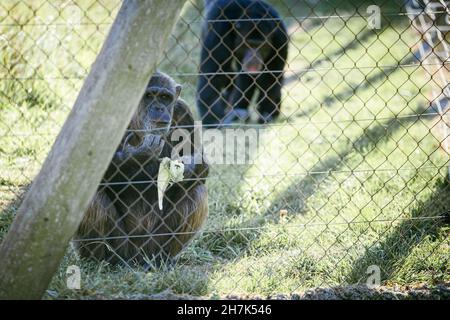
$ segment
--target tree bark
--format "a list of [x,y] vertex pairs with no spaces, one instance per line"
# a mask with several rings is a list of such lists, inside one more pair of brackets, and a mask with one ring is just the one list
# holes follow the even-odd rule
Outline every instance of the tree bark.
[[38,299],[42,297],[60,263],[69,242],[76,230],[125,130],[128,125],[149,80],[154,71],[185,0],[126,0],[123,4],[103,46],[80,92],[75,104],[31,188],[25,197],[14,221],[0,248],[0,298],[13,299]]

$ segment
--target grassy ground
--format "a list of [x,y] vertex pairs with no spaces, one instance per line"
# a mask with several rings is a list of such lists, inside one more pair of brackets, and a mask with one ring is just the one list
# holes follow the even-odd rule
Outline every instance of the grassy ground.
[[[283,99],[283,117],[276,124],[259,129],[260,144],[251,165],[215,165],[208,181],[210,216],[203,231],[181,255],[175,267],[149,272],[137,268],[117,267],[80,261],[70,247],[47,293],[47,298],[122,297],[160,293],[188,294],[192,296],[263,295],[287,294],[312,288],[365,283],[369,265],[380,266],[382,283],[386,285],[426,284],[430,286],[450,281],[449,224],[439,217],[450,212],[450,188],[445,176],[449,159],[439,147],[442,137],[436,117],[427,100],[432,83],[428,74],[418,66],[396,67],[398,63],[409,65],[417,63],[412,55],[420,38],[411,28],[407,17],[386,15],[381,30],[368,30],[363,18],[337,18],[296,20],[291,17],[311,15],[309,5],[317,15],[354,14],[353,2],[331,1],[272,1],[284,16],[292,36]],[[80,25],[65,25],[66,14],[59,15],[46,2],[34,1],[32,9],[45,21],[54,16],[53,27],[44,26],[21,1],[9,1],[0,12],[0,77],[0,207],[0,240],[13,218],[22,190],[37,172],[68,111],[106,33],[118,2],[110,1],[106,9],[94,1],[76,1],[85,14]],[[171,74],[184,86],[183,96],[193,107],[199,48],[198,41],[201,1],[194,5],[186,5],[160,69]],[[82,289],[74,291],[66,288],[66,267],[73,264],[81,267]],[[399,12],[398,3],[388,1],[381,7],[384,13]],[[352,1],[358,4],[360,14],[365,14],[366,2]]]

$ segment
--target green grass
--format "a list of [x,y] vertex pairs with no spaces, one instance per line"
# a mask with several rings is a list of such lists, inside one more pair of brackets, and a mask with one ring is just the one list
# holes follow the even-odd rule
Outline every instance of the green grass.
[[[139,268],[115,267],[80,261],[70,248],[50,286],[47,298],[81,298],[126,297],[169,292],[212,297],[230,294],[255,294],[268,295],[300,291],[315,287],[365,283],[367,266],[380,265],[383,284],[441,283],[450,281],[449,226],[441,219],[427,217],[440,216],[450,210],[450,187],[446,176],[449,159],[439,147],[442,137],[437,117],[430,115],[414,116],[426,112],[432,84],[429,76],[421,67],[394,67],[397,63],[410,64],[417,63],[410,56],[420,38],[410,27],[406,17],[384,18],[382,30],[368,30],[364,18],[305,20],[301,28],[290,16],[308,16],[306,1],[294,7],[295,1],[272,1],[283,14],[292,33],[286,84],[283,93],[283,117],[275,124],[259,130],[261,142],[251,165],[214,165],[208,182],[210,215],[202,232],[182,254],[175,267],[146,272]],[[0,239],[4,234],[18,206],[15,200],[37,172],[75,98],[83,79],[99,48],[116,11],[112,1],[105,10],[90,0],[76,1],[86,14],[83,25],[74,26],[60,25],[53,32],[60,42],[41,41],[38,46],[33,46],[40,37],[50,37],[47,28],[32,26],[31,13],[22,4],[9,12],[6,22],[23,25],[9,28],[1,35],[9,41],[2,43],[0,77],[16,79],[0,81],[0,204],[3,209],[0,215]],[[188,74],[197,73],[199,48],[198,39],[201,21],[194,6],[186,5],[160,69],[173,75],[183,86],[183,97],[194,107],[196,77]],[[353,13],[349,2],[328,1],[317,4],[315,11],[319,15]],[[66,288],[66,268],[72,263],[81,267],[82,289],[75,291]],[[382,13],[399,11],[398,3],[390,1],[382,6]],[[53,10],[45,6],[37,11],[45,19]],[[352,1],[360,6],[359,12],[363,15],[366,2]],[[280,210],[286,210],[287,216],[280,219]],[[62,14],[56,21],[65,21]],[[16,80],[27,77],[33,80]]]

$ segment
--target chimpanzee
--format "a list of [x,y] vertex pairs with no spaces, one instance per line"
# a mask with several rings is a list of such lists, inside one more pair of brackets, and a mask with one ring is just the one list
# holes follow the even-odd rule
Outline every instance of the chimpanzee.
[[[102,182],[81,223],[75,237],[75,242],[82,257],[108,261],[114,264],[120,262],[135,262],[148,265],[158,265],[177,255],[200,228],[208,214],[207,193],[205,182],[209,169],[201,150],[193,141],[194,122],[192,114],[184,101],[179,98],[181,87],[165,73],[157,72],[152,77],[128,128],[103,178]],[[157,175],[162,158],[172,156],[174,148],[179,151],[179,155],[184,161],[184,180],[174,184],[166,190],[163,200],[163,210],[158,209]],[[171,138],[177,127],[182,127],[186,130],[182,141],[174,145]]]
[[281,92],[283,72],[287,59],[289,38],[284,24],[279,15],[271,5],[259,0],[211,0],[206,2],[206,18],[202,32],[202,45],[200,65],[200,74],[197,89],[197,105],[204,124],[212,125],[227,123],[237,120],[248,120],[249,115],[248,107],[254,94],[258,91],[257,108],[260,123],[265,123],[274,120],[280,113]]

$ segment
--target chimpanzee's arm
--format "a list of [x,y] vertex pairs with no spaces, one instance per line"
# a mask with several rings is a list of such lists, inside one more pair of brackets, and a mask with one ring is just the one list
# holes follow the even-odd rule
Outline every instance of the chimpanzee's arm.
[[129,181],[139,179],[151,180],[157,177],[160,162],[158,157],[161,150],[156,150],[153,148],[140,146],[135,148],[120,148],[116,151],[110,164],[104,176],[104,180],[109,181]]
[[197,106],[202,120],[204,124],[214,124],[219,123],[224,116],[225,102],[221,96],[222,89],[227,88],[231,81],[230,75],[217,73],[220,71],[225,72],[232,71],[230,58],[233,54],[231,50],[233,48],[234,36],[234,32],[229,33],[232,28],[231,22],[224,21],[222,15],[222,11],[219,7],[215,6],[207,12],[206,20],[202,34],[202,45],[200,63],[200,74],[197,89]]
[[[203,148],[200,141],[196,142],[196,130],[201,130],[201,127],[197,127],[192,113],[187,103],[183,100],[179,99],[176,104],[174,109],[171,127],[171,131],[167,136],[161,157],[167,156],[172,159],[182,159],[185,167],[184,174],[184,179],[202,179],[207,177],[209,169],[208,163],[203,155]],[[197,134],[202,135],[201,131]]]

